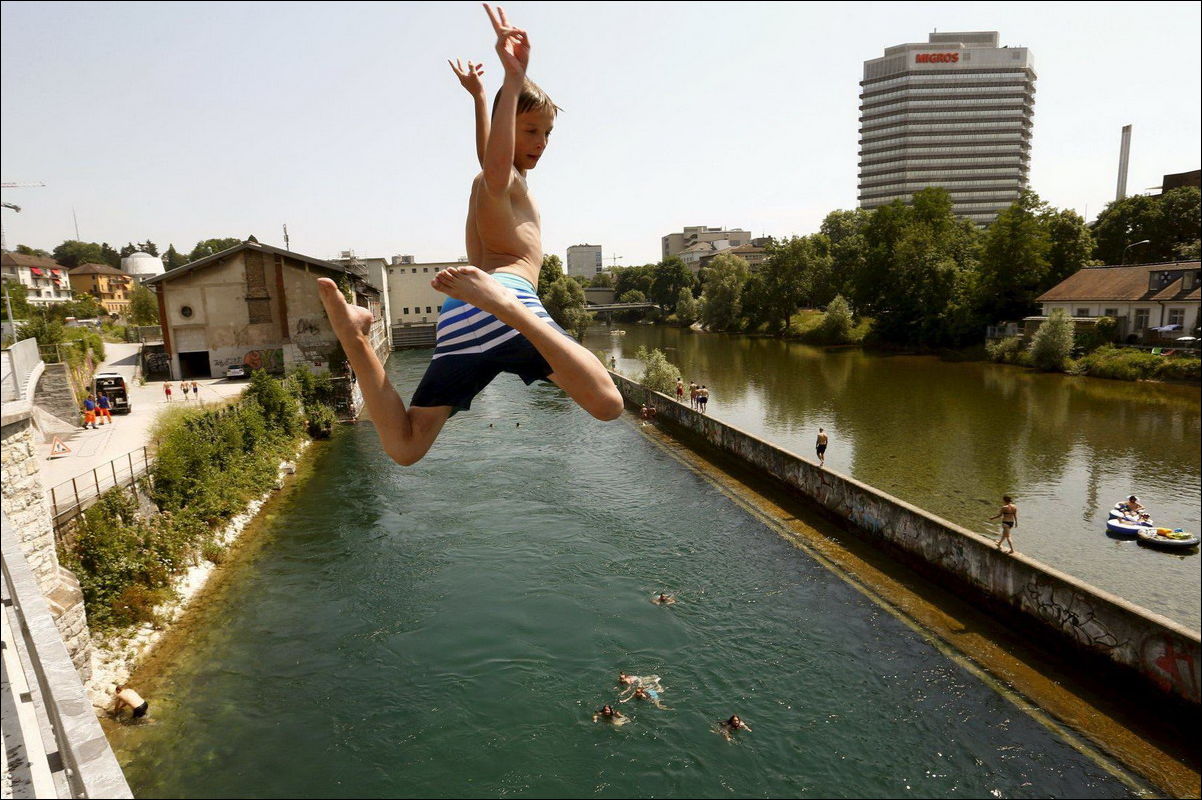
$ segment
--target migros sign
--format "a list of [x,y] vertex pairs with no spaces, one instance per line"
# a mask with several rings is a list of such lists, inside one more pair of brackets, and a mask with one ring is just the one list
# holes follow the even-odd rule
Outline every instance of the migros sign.
[[956,52],[951,52],[947,53],[917,53],[915,59],[916,63],[954,63],[958,62],[960,53]]

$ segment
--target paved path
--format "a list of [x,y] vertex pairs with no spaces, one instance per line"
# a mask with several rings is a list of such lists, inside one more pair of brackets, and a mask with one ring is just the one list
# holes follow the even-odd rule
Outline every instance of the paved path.
[[[139,386],[133,378],[140,344],[106,343],[107,361],[96,372],[111,371],[125,376],[133,409],[128,415],[113,414],[113,423],[96,429],[80,429],[63,440],[71,450],[69,455],[50,459],[51,443],[39,443],[41,480],[48,493],[50,489],[90,471],[149,443],[149,431],[159,412],[168,406],[163,391],[163,381],[148,381],[145,386]],[[248,383],[246,379],[230,381],[224,378],[197,379],[200,386],[199,400],[201,404],[212,403],[241,393]],[[174,391],[172,405],[196,406],[197,402],[191,392],[187,401],[183,400],[178,381],[172,381]]]

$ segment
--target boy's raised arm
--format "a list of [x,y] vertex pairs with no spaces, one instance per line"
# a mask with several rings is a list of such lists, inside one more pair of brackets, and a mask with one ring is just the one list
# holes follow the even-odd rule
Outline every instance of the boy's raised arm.
[[447,61],[459,79],[461,84],[473,98],[475,117],[476,147],[479,164],[483,167],[489,132],[490,124],[484,87],[481,77],[483,73],[483,65],[475,63],[469,60],[467,68],[463,68],[458,59],[453,62]]
[[503,10],[499,7],[494,11],[488,4],[484,4],[497,36],[496,49],[504,67],[505,76],[484,155],[483,171],[485,187],[491,195],[501,195],[508,191],[513,177],[517,106],[518,98],[524,83],[530,50],[529,36],[523,30],[510,26]]

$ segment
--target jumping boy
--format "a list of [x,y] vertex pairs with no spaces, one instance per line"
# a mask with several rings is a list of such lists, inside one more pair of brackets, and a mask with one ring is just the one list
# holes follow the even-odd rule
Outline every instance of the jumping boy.
[[[467,217],[466,242],[470,266],[451,267],[438,273],[430,285],[449,296],[438,315],[435,354],[407,409],[368,343],[372,316],[367,309],[348,304],[332,279],[318,279],[322,303],[355,373],[386,453],[401,465],[412,465],[426,454],[449,416],[470,406],[471,400],[501,372],[515,373],[528,384],[541,379],[555,383],[592,416],[605,421],[618,418],[624,403],[601,361],[552,322],[535,291],[542,260],[540,218],[527,184],[527,173],[537,165],[548,144],[558,107],[526,75],[531,47],[528,33],[510,25],[503,10],[485,6],[497,37],[496,51],[504,67],[504,82],[495,99],[491,123],[483,117],[484,102],[476,102],[476,140],[482,171],[473,181]],[[475,84],[479,83],[477,66],[469,62]]]

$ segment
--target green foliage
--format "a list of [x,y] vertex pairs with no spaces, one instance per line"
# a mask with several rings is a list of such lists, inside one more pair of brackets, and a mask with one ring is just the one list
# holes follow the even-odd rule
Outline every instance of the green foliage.
[[92,263],[105,265],[119,269],[121,258],[120,254],[106,243],[88,243],[75,240],[66,240],[55,248],[52,255],[53,259],[65,268],[72,269],[83,264]]
[[589,284],[590,288],[611,288],[615,285],[613,275],[608,272],[601,272],[595,274],[592,278]]
[[337,420],[335,412],[330,406],[318,403],[306,406],[306,412],[308,419],[307,431],[312,439],[325,439],[330,437]]
[[43,315],[34,314],[18,326],[18,339],[22,340],[31,337],[36,339],[40,347],[46,347],[63,342],[65,328],[60,321]]
[[14,282],[10,283],[6,282],[5,285],[8,296],[8,302],[0,304],[0,313],[4,319],[8,320],[8,307],[10,303],[15,320],[29,319],[32,314],[32,308],[27,300],[28,292],[27,286]]
[[656,264],[647,264],[640,266],[620,267],[613,270],[615,297],[619,297],[626,292],[632,290],[641,291],[646,297],[651,294]]
[[120,249],[120,256],[124,258],[129,256],[136,252],[144,252],[155,257],[159,255],[157,245],[149,239],[145,241],[137,244],[129,243]]
[[822,336],[826,342],[831,344],[846,343],[852,330],[854,322],[850,306],[841,295],[838,295],[829,303],[822,322],[819,327]]
[[[833,295],[825,296],[831,287],[832,265],[829,242],[821,237],[795,237],[780,242],[772,241],[767,248],[768,258],[751,281],[760,280],[748,286],[747,307],[743,311],[750,325],[756,327],[763,325],[771,332],[782,333],[788,329],[790,318],[802,303],[828,302]],[[821,292],[824,296],[819,300],[816,287],[822,287]]]
[[1068,367],[1074,346],[1074,329],[1072,320],[1063,309],[1055,309],[1041,325],[1032,338],[1029,350],[1032,364],[1039,369],[1047,371],[1063,371]]
[[704,273],[705,291],[701,316],[706,327],[715,330],[735,330],[739,325],[742,313],[742,295],[744,287],[751,275],[746,261],[736,256],[722,254],[713,258]]
[[175,269],[188,263],[188,259],[177,251],[171,243],[163,257],[164,269],[168,271]]
[[64,319],[70,315],[78,319],[95,319],[108,316],[108,312],[95,296],[85,292],[76,292],[72,301],[53,304],[47,308],[46,313]]
[[1115,319],[1103,316],[1096,318],[1094,325],[1084,329],[1077,334],[1076,346],[1085,352],[1090,352],[1101,346],[1114,342],[1118,331],[1118,323]]
[[1018,336],[1014,336],[987,343],[986,348],[988,358],[992,361],[1011,364],[1029,364],[1029,357],[1022,338]]
[[690,288],[682,287],[675,302],[676,316],[679,325],[683,327],[689,327],[700,318],[701,310],[701,305],[694,296]]
[[35,248],[22,244],[18,244],[16,248],[15,252],[19,254],[35,256],[48,258],[51,257],[51,253],[45,250]]
[[236,246],[242,243],[242,239],[234,237],[228,237],[224,238],[213,238],[199,241],[188,256],[188,262],[195,261]]
[[1083,268],[1095,264],[1093,257],[1094,244],[1093,235],[1083,217],[1070,209],[1056,209],[1048,207],[1041,215],[1040,221],[1047,234],[1049,242],[1047,275],[1040,288],[1040,293],[1051,288]]
[[1046,288],[1050,264],[1048,257],[1051,246],[1051,239],[1041,220],[1047,208],[1033,191],[1025,190],[1017,201],[1001,212],[987,229],[982,243],[980,263],[982,302],[987,319],[1002,320],[1020,319],[1036,309],[1034,299]]
[[283,382],[273,377],[263,370],[255,370],[252,374],[249,384],[243,395],[245,400],[254,401],[260,410],[268,431],[290,440],[295,438],[300,432],[301,425],[299,400],[295,394],[289,391]]
[[694,283],[694,275],[678,257],[672,256],[653,266],[651,276],[651,283],[650,290],[644,293],[647,298],[658,305],[667,307],[671,311],[675,311],[675,304],[682,288],[691,288]]
[[[1186,247],[1199,238],[1199,226],[1202,219],[1202,205],[1198,188],[1182,187],[1157,196],[1135,195],[1108,204],[1093,224],[1093,233],[1096,240],[1095,257],[1105,264],[1138,263],[1154,263],[1174,260],[1180,248]],[[1132,244],[1148,239],[1150,243],[1128,248]]]
[[556,254],[544,255],[540,268],[537,290],[537,293],[541,299],[549,290],[551,285],[564,277],[564,273],[561,260]]
[[669,362],[665,354],[658,349],[647,350],[644,346],[640,346],[636,352],[635,357],[642,362],[644,370],[638,382],[650,389],[671,395],[675,391],[676,381],[682,374],[678,367]]
[[159,324],[159,318],[157,296],[144,285],[136,283],[130,295],[129,320],[133,325],[146,326]]
[[1169,356],[1156,355],[1135,348],[1121,348],[1110,345],[1105,345],[1078,360],[1074,366],[1074,372],[1096,377],[1130,381],[1155,379],[1160,380],[1187,380],[1196,381],[1202,378],[1202,362],[1196,354],[1185,354]]
[[560,271],[558,278],[552,280],[551,276],[556,274],[558,267],[558,258],[554,256],[545,256],[542,274],[540,274],[540,287],[544,286],[544,276],[550,282],[545,284],[545,291],[540,291],[540,298],[549,314],[566,331],[572,334],[578,341],[582,339],[593,319],[593,315],[585,310],[586,303],[583,288],[579,282],[564,277]]

